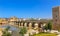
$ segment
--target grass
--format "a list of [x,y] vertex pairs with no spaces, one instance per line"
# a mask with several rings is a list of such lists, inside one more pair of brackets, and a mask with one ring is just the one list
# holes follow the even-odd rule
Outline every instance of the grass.
[[38,33],[40,34],[36,34],[32,36],[57,36],[57,35],[53,33],[54,34],[50,33]]

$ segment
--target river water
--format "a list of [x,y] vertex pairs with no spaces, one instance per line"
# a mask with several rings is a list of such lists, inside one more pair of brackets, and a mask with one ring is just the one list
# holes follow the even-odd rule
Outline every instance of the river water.
[[7,28],[9,26],[11,28],[8,30],[14,31],[18,31],[19,29],[20,28],[10,25],[9,25],[4,25],[0,26],[0,28]]

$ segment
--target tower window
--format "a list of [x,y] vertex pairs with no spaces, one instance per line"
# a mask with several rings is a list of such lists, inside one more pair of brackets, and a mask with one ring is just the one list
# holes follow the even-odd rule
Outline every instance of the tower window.
[[56,17],[57,17],[57,16],[56,15]]
[[56,21],[57,23],[57,18]]

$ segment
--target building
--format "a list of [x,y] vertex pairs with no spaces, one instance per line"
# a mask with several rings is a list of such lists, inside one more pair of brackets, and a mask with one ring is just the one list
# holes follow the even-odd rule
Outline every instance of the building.
[[8,23],[7,19],[5,18],[0,18],[0,25],[3,25]]
[[56,6],[58,7],[53,7],[52,9],[53,21],[53,29],[55,30],[59,30],[60,24],[60,6]]

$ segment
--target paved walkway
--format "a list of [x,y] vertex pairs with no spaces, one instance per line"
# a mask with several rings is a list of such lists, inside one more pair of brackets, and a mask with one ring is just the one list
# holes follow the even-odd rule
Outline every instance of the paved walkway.
[[19,32],[15,31],[13,31],[12,36],[20,36]]

